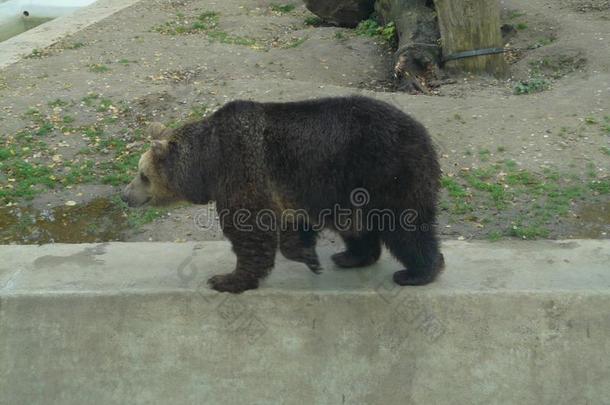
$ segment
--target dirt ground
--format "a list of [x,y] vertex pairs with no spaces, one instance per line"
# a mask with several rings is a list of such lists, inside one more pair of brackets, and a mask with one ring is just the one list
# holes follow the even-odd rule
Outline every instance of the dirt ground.
[[[0,203],[0,243],[25,243],[124,240],[175,241],[221,239],[223,234],[214,225],[214,212],[207,206],[182,206],[160,209],[128,210],[115,197],[132,174],[138,156],[148,143],[141,130],[152,120],[172,126],[207,115],[231,99],[287,100],[334,95],[363,94],[393,103],[425,124],[438,147],[444,174],[438,231],[446,238],[610,238],[610,9],[607,1],[543,0],[502,0],[504,21],[517,29],[509,39],[511,72],[510,78],[457,77],[455,83],[438,88],[434,95],[410,95],[391,91],[392,51],[381,38],[362,36],[352,29],[310,25],[313,17],[298,0],[281,3],[263,0],[183,1],[143,1],[58,43],[0,71]],[[332,235],[324,241],[334,243]]]

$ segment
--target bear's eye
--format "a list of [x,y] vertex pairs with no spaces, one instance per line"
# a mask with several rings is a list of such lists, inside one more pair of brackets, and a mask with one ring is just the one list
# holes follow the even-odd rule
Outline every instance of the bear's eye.
[[142,182],[147,183],[149,182],[149,178],[145,175],[142,173],[140,173],[140,178]]

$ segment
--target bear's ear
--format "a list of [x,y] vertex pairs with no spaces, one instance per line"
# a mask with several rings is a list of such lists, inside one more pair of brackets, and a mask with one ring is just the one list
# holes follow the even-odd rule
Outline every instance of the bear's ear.
[[153,156],[154,157],[158,159],[162,159],[166,157],[168,152],[168,141],[164,140],[163,141],[159,140],[154,140],[151,145],[151,149]]
[[157,122],[153,122],[146,128],[146,134],[152,139],[163,139],[168,138],[173,131],[161,123]]

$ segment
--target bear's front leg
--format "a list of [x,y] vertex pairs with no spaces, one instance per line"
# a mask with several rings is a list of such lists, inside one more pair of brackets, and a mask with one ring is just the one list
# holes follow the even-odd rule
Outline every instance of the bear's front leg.
[[299,229],[283,229],[280,233],[280,250],[283,256],[290,260],[303,263],[315,274],[320,274],[322,271],[322,267],[319,261],[315,248],[317,235],[314,230],[306,229],[301,228]]
[[229,239],[233,246],[233,250],[237,257],[237,262],[235,270],[231,273],[213,276],[208,280],[208,284],[214,289],[221,292],[240,293],[244,291],[257,288],[259,284],[259,280],[267,275],[271,270],[274,264],[275,255],[277,247],[277,235],[275,231],[266,231],[253,226],[240,229],[232,227],[225,227],[223,230],[224,235]]

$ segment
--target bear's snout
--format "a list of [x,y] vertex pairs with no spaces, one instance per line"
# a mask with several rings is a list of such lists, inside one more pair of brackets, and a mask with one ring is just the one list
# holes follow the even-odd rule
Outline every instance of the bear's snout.
[[130,202],[129,201],[128,195],[127,195],[125,190],[123,190],[120,195],[121,200],[126,203]]
[[132,206],[129,196],[129,190],[130,186],[128,185],[121,191],[120,196],[121,200],[126,203],[130,206]]
[[137,205],[132,197],[131,199],[131,184],[128,184],[122,191],[120,195],[121,200],[126,203],[127,203],[128,206],[133,207],[137,206]]
[[130,207],[138,207],[146,204],[150,202],[152,198],[145,191],[140,189],[137,185],[134,187],[133,181],[123,189],[120,195],[121,200],[126,203]]

